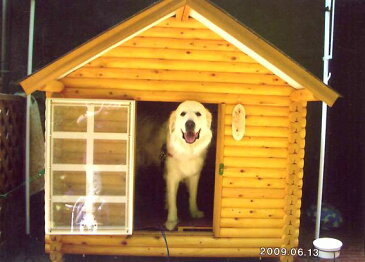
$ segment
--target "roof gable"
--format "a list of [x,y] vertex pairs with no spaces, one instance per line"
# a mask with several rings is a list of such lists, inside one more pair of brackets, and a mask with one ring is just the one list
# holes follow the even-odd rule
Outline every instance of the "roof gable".
[[109,30],[62,57],[21,82],[22,87],[27,93],[31,93],[36,90],[41,90],[50,82],[63,77],[116,47],[147,30],[158,24],[162,21],[174,15],[179,16],[189,15],[200,22],[224,39],[231,43],[237,48],[254,59],[290,84],[294,88],[305,88],[311,92],[314,96],[330,105],[339,97],[339,94],[322,83],[321,81],[291,59],[244,26],[218,8],[204,0],[165,0],[154,5]]

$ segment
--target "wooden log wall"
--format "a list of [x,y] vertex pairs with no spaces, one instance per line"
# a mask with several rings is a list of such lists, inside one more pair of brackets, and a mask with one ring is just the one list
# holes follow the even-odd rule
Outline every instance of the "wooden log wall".
[[[60,93],[62,97],[106,98],[132,99],[146,101],[181,101],[189,99],[210,103],[220,103],[224,102],[249,104],[288,105],[287,98],[293,90],[289,85],[245,54],[194,19],[190,18],[186,21],[178,21],[174,18],[170,18],[97,58],[60,80],[66,88]],[[260,121],[260,119],[252,119],[252,121]]]
[[[304,155],[305,136],[306,116],[306,102],[302,102],[292,101],[289,107],[289,119],[290,123],[289,127],[290,133],[288,142],[289,142],[288,151],[289,155],[288,158],[288,167],[286,180],[287,188],[286,186],[285,205],[285,212],[283,232],[283,242],[282,247],[289,250],[298,246],[300,219],[301,197],[302,193],[303,179]],[[293,261],[293,257],[281,257],[281,261]]]

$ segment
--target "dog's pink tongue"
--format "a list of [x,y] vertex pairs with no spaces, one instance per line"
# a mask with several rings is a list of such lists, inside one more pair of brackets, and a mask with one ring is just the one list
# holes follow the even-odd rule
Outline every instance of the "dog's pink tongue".
[[191,143],[195,142],[196,138],[196,134],[193,132],[188,132],[186,133],[185,134],[185,140],[187,143]]

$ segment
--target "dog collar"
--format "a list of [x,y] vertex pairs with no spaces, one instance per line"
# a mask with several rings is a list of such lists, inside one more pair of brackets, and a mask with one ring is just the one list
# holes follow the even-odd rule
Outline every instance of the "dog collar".
[[167,151],[167,147],[165,143],[161,148],[160,156],[160,160],[162,161],[166,160],[166,157],[173,157],[173,155],[169,152]]

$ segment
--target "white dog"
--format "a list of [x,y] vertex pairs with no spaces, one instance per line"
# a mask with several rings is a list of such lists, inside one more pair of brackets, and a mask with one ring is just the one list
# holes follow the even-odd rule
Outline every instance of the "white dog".
[[200,175],[205,159],[208,147],[211,141],[212,137],[211,125],[212,117],[211,113],[200,103],[195,101],[185,101],[179,105],[177,109],[171,113],[168,123],[168,128],[166,140],[167,153],[167,157],[165,161],[165,175],[167,191],[166,200],[168,212],[167,220],[164,226],[169,230],[173,230],[176,226],[178,222],[176,200],[179,183],[183,181],[186,183],[189,194],[189,208],[191,217],[196,218],[204,217],[204,213],[197,208],[197,192]]

